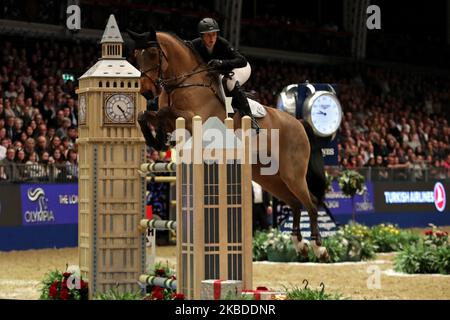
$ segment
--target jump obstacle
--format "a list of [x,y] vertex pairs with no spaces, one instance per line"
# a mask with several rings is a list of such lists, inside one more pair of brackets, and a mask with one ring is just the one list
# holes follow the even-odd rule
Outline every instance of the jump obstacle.
[[[197,116],[192,119],[191,139],[183,134],[177,136],[177,164],[170,164],[170,169],[176,168],[176,177],[141,176],[140,169],[158,171],[161,164],[143,164],[146,157],[145,141],[136,120],[137,114],[145,108],[146,102],[139,92],[141,73],[121,56],[123,40],[113,15],[111,14],[101,40],[102,58],[80,78],[77,93],[82,104],[80,117],[78,142],[79,148],[79,264],[82,277],[88,281],[90,298],[99,293],[114,289],[121,292],[134,291],[138,288],[137,279],[143,280],[147,283],[164,283],[184,294],[187,299],[200,299],[201,281],[209,279],[241,280],[245,289],[252,289],[252,244],[251,167],[250,163],[251,135],[246,135],[250,130],[250,117],[243,117],[241,125],[241,136],[227,137],[227,144],[214,146],[217,153],[205,152],[211,146],[210,141],[204,142],[203,129],[213,129],[221,131],[225,137],[227,129],[233,129],[233,119],[229,118],[223,122],[216,118],[202,119]],[[177,235],[177,281],[169,283],[166,279],[157,279],[145,275],[146,263],[145,238],[138,228],[145,217],[146,184],[147,180],[160,182],[167,181],[176,182],[176,224],[172,223]],[[131,108],[131,117],[122,119],[110,115],[112,102],[125,100]],[[202,154],[207,154],[203,162],[186,163],[180,160],[186,155],[195,160]],[[185,129],[185,120],[181,118],[176,120],[176,129]],[[161,222],[145,222],[146,226],[158,228]]]
[[[143,274],[139,278],[139,282],[144,284],[175,288],[189,298],[199,299],[200,294],[201,280],[216,279],[242,280],[247,288],[251,288],[251,265],[252,261],[251,224],[251,204],[245,191],[252,191],[244,184],[251,181],[250,168],[244,168],[242,163],[250,163],[244,161],[239,164],[235,161],[230,162],[218,161],[218,163],[207,164],[203,163],[197,164],[154,163],[141,165],[141,172],[152,175],[173,171],[175,166],[177,174],[175,178],[177,185],[177,221],[182,221],[181,226],[175,221],[168,220],[144,219],[140,220],[140,230],[153,231],[153,237],[156,230],[177,230],[177,276],[178,282],[165,278]],[[195,132],[191,140],[186,141],[182,136],[181,141],[182,146],[177,149],[177,155],[189,152],[192,159],[196,151],[194,145],[201,146],[200,153],[204,151],[201,131]],[[206,122],[205,127],[225,130],[227,129],[217,118]],[[153,243],[147,251],[147,267],[151,265],[150,256],[154,257],[155,246]],[[236,156],[241,153],[227,149],[217,153],[223,156],[229,156],[230,152]],[[193,128],[201,129],[201,118],[193,117]],[[177,119],[177,129],[184,129],[184,119]],[[232,120],[228,119],[224,122],[232,129]],[[243,127],[249,126],[248,119],[243,119]],[[238,140],[236,145],[242,145]]]

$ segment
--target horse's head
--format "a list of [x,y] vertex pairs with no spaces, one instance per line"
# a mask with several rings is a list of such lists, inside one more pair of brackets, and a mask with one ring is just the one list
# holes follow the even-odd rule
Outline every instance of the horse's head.
[[135,42],[135,55],[138,66],[141,72],[141,76],[140,81],[141,85],[140,92],[146,99],[151,99],[157,96],[161,93],[163,76],[168,67],[168,63],[166,55],[159,43],[154,29],[149,30],[151,31],[140,34],[128,30],[129,35]]

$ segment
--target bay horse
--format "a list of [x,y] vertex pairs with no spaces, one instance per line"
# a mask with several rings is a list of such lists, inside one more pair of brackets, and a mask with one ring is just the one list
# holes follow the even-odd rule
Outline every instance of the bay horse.
[[[219,87],[218,74],[209,68],[190,45],[173,34],[164,32],[157,32],[152,28],[149,32],[138,34],[128,30],[129,35],[136,43],[135,55],[138,66],[141,72],[140,83],[140,93],[147,97],[158,97],[159,111],[145,111],[139,114],[138,120],[147,143],[151,144],[149,124],[167,133],[175,131],[175,118],[182,117],[186,119],[186,129],[191,132],[191,118],[197,114],[205,121],[210,117],[216,116],[223,121],[227,116],[224,103],[218,95]],[[266,116],[258,120],[261,129],[279,129],[279,144],[278,171],[276,175],[260,175],[261,163],[252,164],[252,177],[262,188],[289,205],[293,213],[293,226],[291,238],[297,252],[307,256],[309,242],[302,238],[300,231],[300,219],[302,204],[306,209],[310,218],[311,236],[311,245],[316,256],[324,260],[328,259],[328,252],[322,245],[318,224],[318,206],[323,205],[326,184],[323,160],[320,147],[315,143],[315,137],[309,124],[302,122],[285,112],[265,106],[267,112]],[[236,112],[233,117],[236,130],[240,123],[240,115]],[[267,146],[270,150],[271,142],[269,132]]]

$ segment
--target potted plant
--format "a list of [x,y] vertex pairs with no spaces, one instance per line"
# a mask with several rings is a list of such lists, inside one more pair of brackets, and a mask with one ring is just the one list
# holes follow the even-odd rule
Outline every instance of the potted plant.
[[352,205],[352,219],[355,223],[355,218],[356,212],[355,214],[354,198],[356,194],[362,195],[366,191],[365,182],[365,178],[359,173],[353,170],[344,170],[338,179],[338,183],[340,188],[345,195],[351,197]]

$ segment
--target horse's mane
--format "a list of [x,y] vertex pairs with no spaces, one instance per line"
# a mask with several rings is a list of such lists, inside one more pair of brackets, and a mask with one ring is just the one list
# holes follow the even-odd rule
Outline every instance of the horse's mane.
[[157,31],[163,34],[169,35],[179,42],[185,47],[189,49],[193,54],[199,63],[205,63],[200,55],[194,47],[191,41],[185,40],[181,38],[176,34],[172,32],[168,31]]

